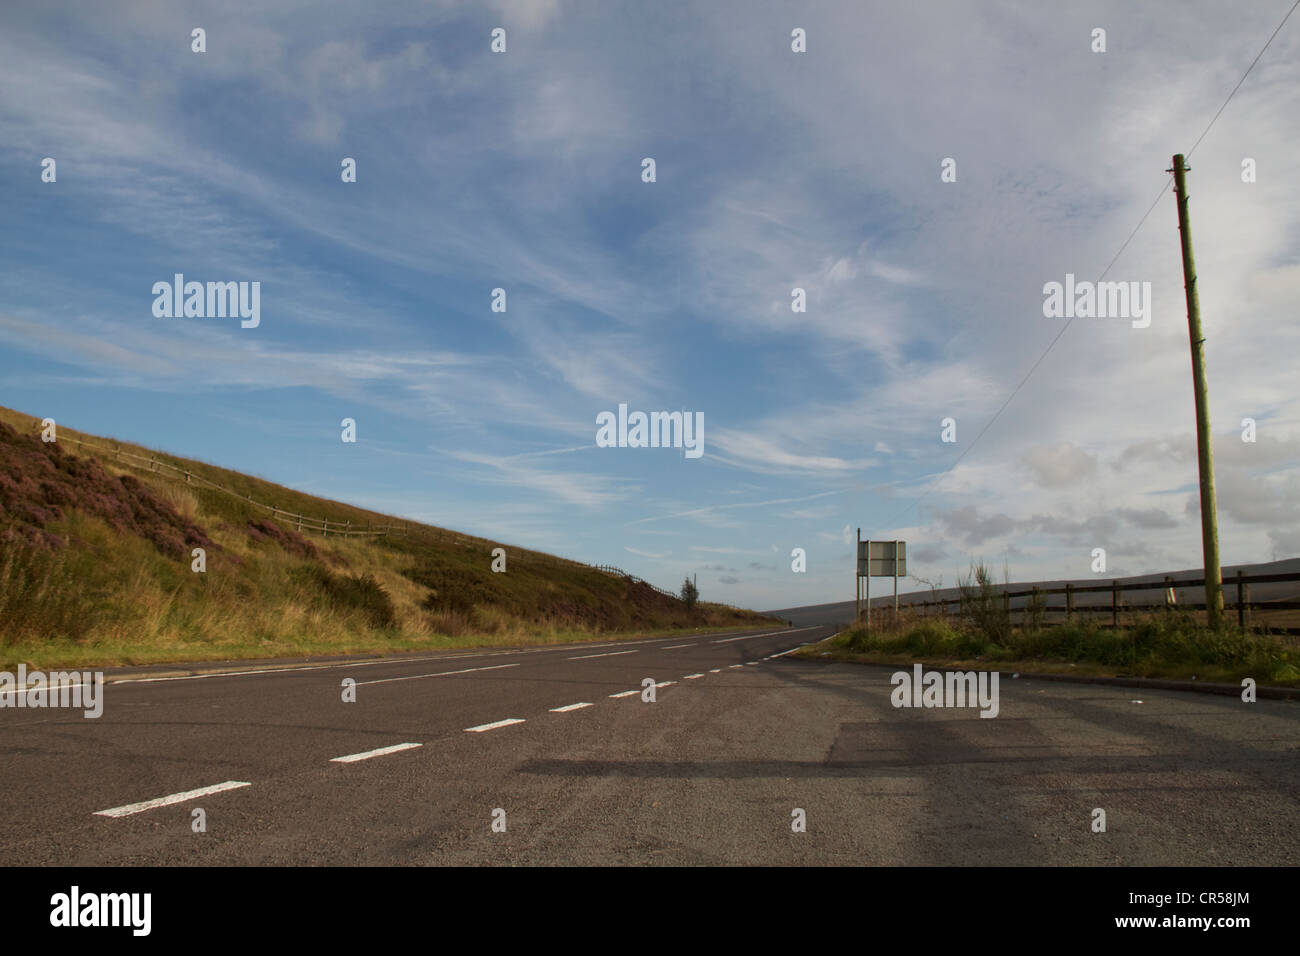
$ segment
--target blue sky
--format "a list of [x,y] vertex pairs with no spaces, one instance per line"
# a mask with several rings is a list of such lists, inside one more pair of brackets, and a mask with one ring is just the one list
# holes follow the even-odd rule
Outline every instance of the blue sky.
[[[1195,566],[1200,557],[1190,366],[1173,194],[1165,194],[1107,278],[1153,284],[1153,325],[1136,330],[1124,319],[1077,319],[992,428],[968,447],[1062,326],[1042,313],[1044,282],[1098,277],[1160,191],[1172,153],[1189,149],[1290,5],[945,3],[942,14],[903,3],[493,3],[7,3],[0,12],[0,405],[250,472],[309,492],[633,572],[669,588],[696,572],[705,598],[768,608],[850,598],[853,534],[910,541],[913,573],[950,584],[974,557],[1007,564],[1014,579],[1089,575],[1094,547],[1107,549],[1108,576]],[[1287,25],[1192,157],[1189,182],[1205,325],[1225,564],[1300,554],[1298,349],[1300,21]],[[633,410],[702,411],[705,455],[691,461],[674,449],[596,448],[596,415],[625,403]],[[155,318],[151,287],[178,272],[196,281],[260,281],[261,325],[245,330],[233,319]],[[357,420],[357,444],[339,440],[343,417]],[[1258,441],[1241,442],[1241,418],[1258,421]],[[342,158],[357,160],[357,183],[340,181]],[[506,53],[489,51],[492,28],[506,29]],[[57,160],[57,182],[41,182],[42,158]],[[807,573],[791,571],[791,549],[806,549]],[[655,158],[657,182],[641,182],[642,158]],[[1107,52],[1091,52],[1093,28],[1107,30]],[[943,158],[956,159],[957,181],[940,182]],[[792,288],[806,289],[807,312],[791,311]],[[957,443],[939,440],[946,417],[957,420]],[[793,28],[807,31],[807,53],[791,51]],[[495,287],[507,290],[507,312],[490,311]],[[206,29],[206,53],[191,52],[193,28]],[[1257,182],[1240,181],[1244,157],[1256,160]]]

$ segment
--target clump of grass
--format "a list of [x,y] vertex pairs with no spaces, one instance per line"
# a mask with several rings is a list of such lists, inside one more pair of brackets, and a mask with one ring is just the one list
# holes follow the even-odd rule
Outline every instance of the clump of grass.
[[64,549],[54,549],[42,544],[15,537],[0,546],[0,636],[0,642],[13,645],[26,640],[55,638],[76,642],[86,634],[92,623],[92,610],[75,572],[75,559]]
[[1005,642],[1010,636],[1012,629],[1010,613],[1005,600],[1005,592],[1009,584],[1009,574],[1004,568],[1004,584],[1000,587],[994,583],[992,574],[987,566],[981,562],[972,564],[967,577],[959,582],[961,615],[988,643],[997,644]]
[[180,516],[188,521],[194,521],[200,516],[200,507],[197,497],[185,485],[174,482],[162,481],[156,487],[156,493],[158,497],[175,511]]
[[342,611],[355,610],[363,613],[370,627],[378,629],[391,628],[396,625],[396,612],[389,594],[372,574],[335,574],[320,565],[308,565],[306,572],[325,596],[331,606]]

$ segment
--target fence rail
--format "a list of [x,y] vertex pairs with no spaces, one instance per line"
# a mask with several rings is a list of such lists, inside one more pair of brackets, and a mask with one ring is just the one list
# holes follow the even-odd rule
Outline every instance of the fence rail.
[[639,583],[644,584],[653,590],[661,594],[674,599],[680,600],[680,595],[670,592],[651,583],[642,578],[631,574],[615,566],[607,565],[596,565],[594,568],[605,573],[632,580],[635,583]]
[[508,549],[515,559],[522,555],[528,560],[552,566],[561,566],[612,573],[646,585],[660,594],[679,600],[678,595],[612,566],[596,566],[546,553],[509,545],[450,530],[409,524],[375,524],[367,521],[365,527],[354,526],[351,520],[332,520],[325,517],[311,517],[282,508],[274,503],[261,502],[221,485],[190,470],[171,463],[156,455],[144,456],[122,450],[120,446],[108,447],[69,436],[58,438],[97,451],[107,457],[158,476],[204,487],[239,499],[268,513],[273,520],[282,521],[301,531],[320,533],[324,538],[331,535],[349,537],[385,537],[390,535],[449,543],[461,547],[490,549],[499,547]]
[[[1068,583],[1061,587],[1011,590],[1009,586],[995,591],[995,596],[1000,596],[1006,613],[1020,612],[1022,627],[1032,617],[1050,612],[1064,612],[1066,622],[1077,614],[1111,614],[1110,627],[1118,627],[1121,613],[1150,612],[1173,607],[1199,611],[1207,610],[1205,602],[1179,602],[1175,594],[1178,589],[1205,587],[1205,577],[1177,579],[1167,575],[1162,581],[1121,583],[1118,579],[1108,584],[1080,585]],[[1267,626],[1270,630],[1290,634],[1300,634],[1300,628],[1271,625],[1254,619],[1254,611],[1300,610],[1300,601],[1286,600],[1251,601],[1250,585],[1291,582],[1300,582],[1300,572],[1247,574],[1239,570],[1236,574],[1223,579],[1225,594],[1235,588],[1235,602],[1225,602],[1225,612],[1235,608],[1238,626]],[[911,601],[899,606],[928,613],[930,608],[937,608],[939,616],[950,613],[950,608],[959,613],[970,598],[958,596],[930,601]],[[1132,591],[1164,591],[1164,600],[1156,603],[1126,603],[1120,595]],[[1074,600],[1078,594],[1110,593],[1110,603],[1079,604]],[[1047,604],[1046,597],[1064,594],[1063,604]],[[1028,598],[1021,607],[1012,608],[1009,603],[1016,598]]]
[[289,511],[274,504],[257,501],[250,496],[236,492],[191,471],[172,464],[156,456],[147,457],[123,451],[120,447],[110,448],[67,436],[58,441],[67,441],[111,455],[114,461],[126,459],[127,463],[138,462],[150,472],[165,477],[181,480],[190,485],[197,484],[242,500],[269,513],[276,520],[284,520],[296,526],[297,530],[316,531],[327,537],[330,533],[346,536],[384,536],[391,532],[405,534],[409,531],[406,525],[373,525],[368,522],[366,528],[353,528],[351,520],[335,521],[332,528],[329,518],[316,518]]

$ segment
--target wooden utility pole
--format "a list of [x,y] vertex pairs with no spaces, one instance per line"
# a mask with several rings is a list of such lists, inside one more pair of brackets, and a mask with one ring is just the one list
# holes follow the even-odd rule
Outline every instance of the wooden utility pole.
[[1188,317],[1196,416],[1206,604],[1208,621],[1211,627],[1219,627],[1223,618],[1223,598],[1217,527],[1216,500],[1206,380],[1204,366],[1204,344],[1188,211],[1185,178],[1186,168],[1183,153],[1173,156],[1172,172],[1174,176]]

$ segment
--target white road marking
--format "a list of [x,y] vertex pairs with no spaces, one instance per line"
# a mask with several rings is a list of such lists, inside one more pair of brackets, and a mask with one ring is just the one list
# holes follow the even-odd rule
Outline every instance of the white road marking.
[[474,732],[478,733],[511,725],[525,722],[525,720],[520,718],[508,718],[502,720],[465,729],[466,732]]
[[331,758],[331,762],[350,763],[405,750],[421,747],[422,744],[409,742],[336,758]]
[[743,635],[710,642],[716,644],[748,639],[755,639],[763,637],[771,636],[775,634],[787,634],[810,629],[816,629],[825,625],[812,625],[804,627],[792,629],[783,629],[779,631],[771,631],[760,634],[750,635]]
[[677,681],[662,681],[664,682],[659,682],[654,685],[656,688],[660,688],[674,685]]
[[636,653],[639,651],[633,650],[627,650],[623,651],[619,651],[585,655],[569,658],[569,660],[576,660],[610,656],[616,656],[626,654]]
[[370,685],[380,683],[401,681],[433,677],[445,676],[521,666],[518,664],[497,665],[465,669],[448,672],[441,672],[429,674],[414,675],[357,682],[357,686]]
[[721,669],[713,669],[708,672],[710,673],[720,673]]
[[[582,647],[589,648],[638,645],[655,643],[674,638],[669,637],[633,641],[593,644],[577,644],[572,648],[550,646],[504,651],[484,651],[472,653],[450,654],[415,657],[381,658],[370,660],[297,665],[288,667],[268,668],[156,677],[128,677],[105,680],[106,684],[126,684],[180,681],[307,671],[313,671],[381,665],[399,665],[416,662],[441,661],[498,656],[516,656],[527,654],[547,653]],[[771,631],[755,635],[741,635],[759,637],[784,631]]]
[[745,666],[742,664],[733,664],[735,665],[730,665],[730,668],[739,668]]
[[685,675],[683,679],[696,679],[704,676],[703,672],[690,675]]
[[631,696],[639,693],[639,690],[633,690],[628,691],[607,695],[611,698],[621,698]]
[[113,817],[122,817],[152,809],[176,804],[200,797],[235,789],[251,786],[250,782],[227,781],[222,783],[141,802],[96,812],[94,815]]
[[89,686],[96,686],[93,680],[89,683],[82,682],[70,683],[57,683],[48,682],[44,684],[36,685],[28,684],[23,687],[15,687],[8,690],[0,691],[0,698],[22,694],[28,694],[34,690],[45,690],[52,694],[64,689],[72,689]]
[[807,644],[800,644],[800,645],[785,651],[772,655],[773,658],[778,658],[790,654],[804,646]]
[[692,644],[687,644],[675,645],[663,648],[664,649],[676,649],[694,646],[693,642]]
[[557,713],[564,713],[593,706],[592,702],[580,702],[577,703],[550,709],[550,712]]

